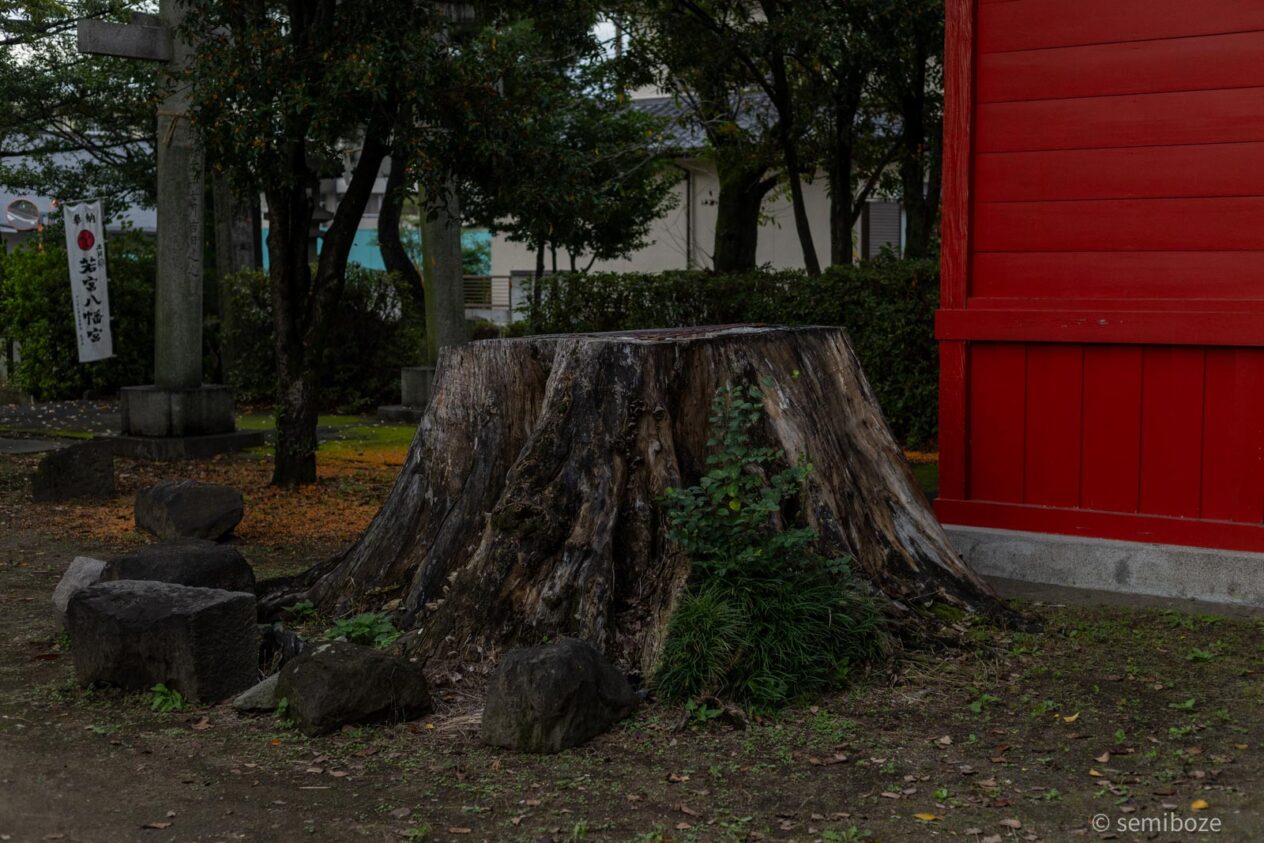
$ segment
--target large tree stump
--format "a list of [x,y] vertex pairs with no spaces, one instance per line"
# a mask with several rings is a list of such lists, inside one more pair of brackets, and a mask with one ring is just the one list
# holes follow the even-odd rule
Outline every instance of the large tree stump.
[[587,639],[629,667],[650,670],[662,646],[668,619],[689,573],[689,564],[666,538],[668,524],[658,503],[666,488],[693,485],[705,471],[710,403],[718,386],[773,381],[765,390],[766,437],[794,461],[805,455],[813,467],[805,486],[804,511],[825,556],[848,555],[873,586],[905,609],[936,600],[988,614],[1003,612],[992,590],[955,554],[885,423],[843,329],[827,327],[792,328],[740,326],[483,341],[445,349],[433,398],[390,496],[364,535],[347,551],[274,590],[268,599],[275,606],[304,594],[324,609],[339,612],[401,598],[403,622],[418,629],[417,646],[427,654],[472,657],[565,634]]

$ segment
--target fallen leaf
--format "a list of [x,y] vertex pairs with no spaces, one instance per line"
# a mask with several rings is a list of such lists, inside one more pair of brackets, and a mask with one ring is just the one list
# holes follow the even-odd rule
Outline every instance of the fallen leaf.
[[1074,723],[1079,717],[1081,713],[1077,712],[1075,714],[1062,717],[1064,723]]
[[203,716],[195,723],[191,724],[190,728],[195,731],[204,731],[210,729],[211,725],[208,717]]
[[896,799],[900,799],[901,795],[898,793],[890,791],[884,791],[879,794],[881,798]]
[[924,822],[931,822],[941,820],[942,816],[927,812],[919,812],[912,815],[916,818]]
[[472,829],[467,827],[448,827],[447,829],[448,833],[453,834],[468,834],[472,833]]
[[1092,777],[1102,777],[1103,775],[1101,772],[1093,768],[1088,771],[1088,775]]
[[160,821],[156,822],[147,823],[141,826],[142,829],[147,829],[160,830],[168,828],[173,824],[171,822]]
[[701,816],[700,813],[690,808],[682,803],[675,806],[677,810],[689,816],[696,817]]
[[676,824],[675,829],[681,831],[688,830],[692,828],[691,824],[683,821]]
[[1111,756],[1110,752],[1108,751],[1096,757],[1094,760],[1100,763],[1105,764],[1110,762]]
[[1194,811],[1200,811],[1208,809],[1210,806],[1206,800],[1201,799],[1197,799],[1190,803],[1190,809]]
[[690,776],[686,774],[680,774],[673,772],[668,774],[667,781],[674,783],[682,783],[690,780]]
[[1015,818],[1010,818],[1001,820],[999,824],[1007,828],[1016,830],[1022,828],[1022,822]]
[[536,807],[541,804],[541,800],[537,799],[527,799],[522,803],[529,807]]
[[942,746],[949,746],[953,743],[952,739],[950,735],[944,735],[937,739],[936,743]]

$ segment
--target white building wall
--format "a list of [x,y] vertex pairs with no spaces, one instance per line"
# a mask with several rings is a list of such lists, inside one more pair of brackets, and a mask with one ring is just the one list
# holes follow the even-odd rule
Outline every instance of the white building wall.
[[[648,272],[687,268],[690,264],[686,221],[691,219],[693,263],[696,268],[711,268],[719,184],[713,169],[708,163],[687,161],[679,164],[693,175],[692,212],[687,209],[685,175],[673,190],[677,205],[654,225],[648,237],[649,244],[627,259],[600,261],[593,265],[593,271]],[[766,198],[756,261],[777,268],[802,268],[805,264],[795,225],[788,187],[779,186]],[[828,199],[824,177],[803,185],[804,196],[818,258],[823,265],[827,264],[830,253]],[[518,272],[534,272],[536,255],[526,244],[510,242],[501,234],[492,237],[491,266],[493,276],[503,276]],[[559,249],[558,270],[569,270],[569,257]],[[577,264],[582,269],[589,259],[581,257]],[[546,254],[546,269],[551,269],[551,258]]]

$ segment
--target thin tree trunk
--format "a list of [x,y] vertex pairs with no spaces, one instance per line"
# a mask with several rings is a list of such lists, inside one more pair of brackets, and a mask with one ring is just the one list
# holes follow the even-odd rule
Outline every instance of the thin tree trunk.
[[378,242],[383,263],[387,271],[395,273],[403,279],[416,304],[421,308],[425,308],[425,298],[421,273],[416,268],[403,243],[401,235],[402,209],[408,194],[406,180],[407,169],[402,162],[392,159],[378,220]]
[[911,619],[933,600],[1003,618],[1010,617],[989,586],[968,568],[952,548],[888,430],[844,332],[838,328],[698,328],[618,334],[536,337],[469,344],[445,350],[435,394],[393,489],[376,518],[354,547],[295,578],[264,584],[265,614],[303,596],[337,615],[401,600],[396,621],[413,630],[407,647],[418,655],[478,659],[508,647],[528,645],[567,634],[587,639],[625,665],[649,674],[657,660],[672,611],[689,574],[689,563],[669,539],[661,499],[667,489],[694,485],[707,469],[709,401],[719,385],[774,381],[764,388],[764,439],[792,462],[806,458],[812,465],[800,504],[822,555],[852,557],[855,569],[888,598],[894,615]]
[[273,221],[269,234],[270,278],[272,287],[278,382],[274,484],[288,489],[315,482],[321,363],[332,320],[337,318],[350,251],[387,148],[382,139],[386,133],[380,126],[369,124],[360,156],[325,236],[314,274],[307,258],[308,232],[314,212],[318,183],[308,169],[303,145],[297,143],[292,154],[293,184],[267,197]]
[[831,263],[835,265],[850,265],[854,260],[853,230],[859,213],[859,205],[852,192],[853,148],[851,142],[837,136],[828,162],[829,212]]
[[770,58],[774,98],[774,104],[778,113],[778,137],[781,147],[786,176],[789,182],[794,220],[803,255],[806,273],[810,276],[819,276],[821,269],[811,230],[810,220],[806,208],[801,179],[802,168],[799,156],[797,131],[794,116],[794,108],[784,56],[774,52]]

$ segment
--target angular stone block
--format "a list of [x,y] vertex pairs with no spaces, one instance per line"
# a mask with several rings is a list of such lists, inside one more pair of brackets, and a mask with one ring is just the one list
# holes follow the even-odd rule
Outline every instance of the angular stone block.
[[481,727],[481,738],[489,744],[532,753],[552,753],[583,743],[608,729],[635,709],[640,700],[625,678],[589,643],[573,639],[565,639],[554,645],[510,651],[502,657],[490,681]]
[[286,699],[289,714],[306,735],[317,735],[335,731],[343,725],[370,722],[403,722],[433,712],[433,705],[426,680],[419,664],[364,646],[343,642],[330,642],[319,645],[288,661],[282,669],[276,693],[278,699]]
[[78,591],[95,584],[101,579],[107,562],[95,558],[79,556],[74,558],[53,592],[52,601],[60,618],[63,622],[70,598]]
[[254,685],[257,679],[258,643],[254,595],[150,581],[129,580],[100,583],[78,591],[68,603],[67,622],[76,676],[81,683],[105,683],[131,690],[146,690],[161,682],[191,699],[206,703],[217,702]]
[[58,502],[79,499],[108,500],[116,495],[112,450],[107,442],[94,440],[51,452],[40,460],[31,479],[33,499],[37,502]]
[[216,540],[230,534],[244,516],[244,505],[241,493],[231,487],[188,480],[169,480],[138,490],[135,502],[135,518],[137,527],[164,539],[189,538]]
[[204,540],[180,539],[148,545],[106,564],[101,576],[102,581],[135,580],[150,580],[203,588],[210,588],[253,593],[255,585],[254,570],[236,548]]

